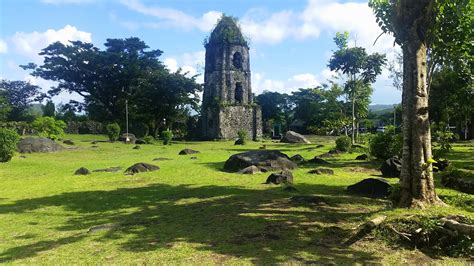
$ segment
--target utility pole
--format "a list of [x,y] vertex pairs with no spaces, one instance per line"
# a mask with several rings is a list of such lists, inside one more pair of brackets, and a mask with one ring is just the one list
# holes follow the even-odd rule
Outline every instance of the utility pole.
[[128,122],[128,101],[126,98],[125,102],[125,106],[126,118],[126,143],[129,143],[130,141],[128,127],[129,127]]

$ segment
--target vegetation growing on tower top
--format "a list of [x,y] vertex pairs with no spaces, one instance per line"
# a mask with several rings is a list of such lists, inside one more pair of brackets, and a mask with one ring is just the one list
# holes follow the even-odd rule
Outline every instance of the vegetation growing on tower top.
[[206,46],[210,44],[223,44],[221,43],[233,44],[248,45],[246,38],[242,34],[240,27],[239,27],[237,18],[223,14],[212,32],[209,37],[205,38],[204,45]]

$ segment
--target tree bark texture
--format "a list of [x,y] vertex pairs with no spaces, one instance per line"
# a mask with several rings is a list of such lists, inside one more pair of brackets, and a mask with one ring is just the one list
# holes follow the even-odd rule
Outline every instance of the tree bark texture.
[[427,161],[432,158],[430,126],[428,116],[427,66],[427,47],[424,42],[422,34],[425,29],[426,21],[424,21],[426,13],[424,13],[429,6],[430,1],[423,0],[419,1],[405,0],[401,7],[406,9],[404,15],[412,17],[406,17],[405,32],[405,40],[402,46],[403,54],[403,85],[402,102],[403,110],[402,114],[403,126],[403,141],[402,164],[401,177],[400,175],[401,198],[399,203],[400,207],[413,207],[422,208],[427,206],[441,203],[435,191],[432,169],[432,165]]

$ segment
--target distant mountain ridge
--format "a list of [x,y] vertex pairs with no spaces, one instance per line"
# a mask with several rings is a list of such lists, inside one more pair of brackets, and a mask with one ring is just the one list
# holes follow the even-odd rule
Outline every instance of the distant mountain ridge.
[[388,111],[392,112],[394,107],[395,106],[398,104],[375,104],[373,105],[369,105],[369,111],[374,112],[378,112],[376,113],[383,112],[388,112]]

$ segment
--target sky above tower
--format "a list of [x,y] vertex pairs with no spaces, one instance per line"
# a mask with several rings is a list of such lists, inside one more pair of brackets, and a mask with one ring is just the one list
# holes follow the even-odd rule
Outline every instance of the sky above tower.
[[[181,68],[190,75],[201,74],[197,80],[203,81],[205,52],[203,41],[210,33],[222,13],[238,18],[243,33],[249,40],[252,77],[252,91],[258,95],[265,90],[289,93],[300,88],[314,87],[325,83],[335,75],[326,67],[332,51],[336,49],[332,39],[337,31],[350,31],[351,45],[363,46],[370,52],[386,53],[389,60],[394,60],[396,51],[400,49],[395,46],[392,36],[383,35],[374,43],[381,31],[375,21],[375,17],[365,1],[295,0],[290,1],[276,0],[229,0],[225,1],[211,0],[166,0],[160,1],[130,0],[3,0],[0,3],[0,78],[14,80],[28,80],[40,86],[46,91],[55,83],[32,77],[18,66],[31,62],[42,63],[42,57],[38,55],[41,49],[56,41],[66,43],[70,40],[79,40],[92,43],[101,49],[107,38],[118,38],[137,37],[143,40],[153,49],[159,49],[164,52],[161,59],[171,72]],[[374,85],[373,104],[389,104],[401,102],[401,92],[392,86],[392,81],[389,76],[390,72],[386,68]],[[63,94],[55,97],[54,102],[66,102],[70,99],[81,99],[76,95]]]

